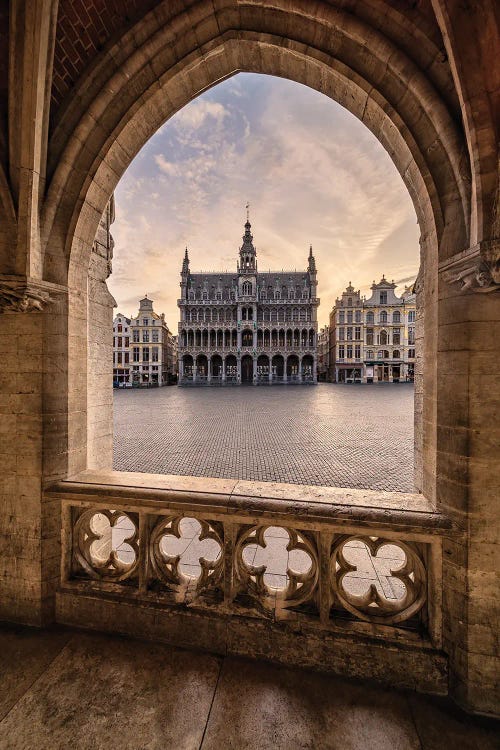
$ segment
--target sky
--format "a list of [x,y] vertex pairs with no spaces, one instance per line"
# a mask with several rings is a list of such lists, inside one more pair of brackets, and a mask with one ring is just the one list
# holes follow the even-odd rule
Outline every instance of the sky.
[[147,293],[158,313],[164,312],[171,331],[177,331],[180,270],[185,247],[189,250],[191,271],[235,271],[246,218],[246,202],[250,203],[250,217],[259,270],[305,270],[311,243],[318,267],[319,325],[326,325],[332,304],[350,282],[364,294],[370,295],[370,285],[384,275],[397,283],[400,291],[417,276],[419,257],[419,229],[411,199],[393,163],[374,135],[354,116],[326,96],[300,84],[268,75],[240,73],[197,97],[167,121],[136,156],[116,188],[116,219],[112,229],[115,245],[112,274],[108,285],[117,302],[116,312],[136,316],[139,299]]

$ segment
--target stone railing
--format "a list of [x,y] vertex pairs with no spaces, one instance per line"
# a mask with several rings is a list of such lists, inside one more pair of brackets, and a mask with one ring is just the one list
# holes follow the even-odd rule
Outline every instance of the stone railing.
[[[431,511],[421,496],[353,490],[125,473],[93,474],[86,472],[74,481],[65,481],[47,491],[47,498],[60,500],[62,514],[62,558],[60,590],[58,596],[58,620],[64,623],[155,637],[212,648],[207,628],[215,629],[215,638],[228,639],[228,629],[257,628],[265,643],[266,627],[293,626],[291,631],[310,635],[312,652],[307,663],[320,667],[331,658],[329,637],[347,635],[420,649],[419,654],[438,682],[443,668],[430,665],[440,647],[440,586],[441,536],[450,526],[446,518]],[[288,629],[284,651],[293,651]],[[280,654],[275,631],[268,634]],[[226,623],[221,633],[216,620]],[[176,612],[182,620],[175,625]]]

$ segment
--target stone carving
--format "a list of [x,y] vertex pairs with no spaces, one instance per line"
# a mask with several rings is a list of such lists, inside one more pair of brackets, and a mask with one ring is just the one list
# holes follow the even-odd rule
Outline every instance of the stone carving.
[[25,278],[18,276],[0,276],[0,313],[13,312],[41,312],[48,304],[53,303],[58,295],[65,292],[65,288],[51,283]]
[[180,540],[184,537],[181,524],[183,520],[187,521],[194,520],[181,517],[163,517],[158,521],[151,534],[150,541],[150,557],[154,571],[159,579],[182,598],[190,591],[194,589],[196,593],[215,587],[222,580],[223,564],[223,557],[221,553],[223,548],[222,531],[216,529],[217,524],[212,525],[201,519],[195,519],[202,529],[195,538],[199,542],[213,540],[218,548],[218,553],[214,555],[214,545],[208,546],[206,551],[207,557],[202,556],[197,558],[200,568],[199,576],[186,575],[181,569],[182,554],[171,555],[166,551],[163,542],[169,538]]
[[[382,538],[346,535],[336,539],[330,561],[330,573],[332,586],[336,597],[341,606],[356,617],[369,622],[395,624],[410,618],[421,609],[426,599],[426,574],[424,565],[417,548],[410,542],[395,541]],[[392,545],[404,553],[403,565],[390,570],[390,575],[402,583],[404,592],[400,598],[389,598],[379,592],[376,583],[370,584],[365,593],[355,594],[346,589],[345,578],[349,573],[357,571],[357,566],[349,563],[345,556],[345,545],[354,542],[362,542],[374,558],[384,545]]]
[[298,605],[312,598],[317,586],[319,573],[318,555],[314,543],[303,533],[287,527],[283,527],[287,534],[289,540],[286,546],[286,551],[300,550],[306,553],[310,560],[310,567],[304,572],[298,572],[288,567],[286,571],[288,582],[284,588],[272,588],[265,581],[266,565],[253,566],[244,561],[244,550],[250,546],[256,545],[266,549],[265,531],[271,527],[267,525],[250,527],[241,533],[236,545],[234,563],[236,574],[240,587],[251,596],[266,610],[270,611],[290,608]]
[[94,579],[113,581],[122,581],[131,577],[137,568],[139,560],[138,533],[138,523],[137,518],[118,510],[96,509],[91,509],[83,512],[77,519],[74,529],[74,536],[75,542],[73,551],[75,561],[88,576]]
[[470,292],[489,293],[500,289],[500,240],[485,241],[470,252],[459,254],[442,267],[444,281],[450,284],[460,284],[460,292]]

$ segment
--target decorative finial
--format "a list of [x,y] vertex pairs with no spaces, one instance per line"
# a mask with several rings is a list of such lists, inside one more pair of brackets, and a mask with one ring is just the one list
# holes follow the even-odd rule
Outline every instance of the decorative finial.
[[250,205],[248,201],[247,200],[246,207],[246,213],[247,223],[249,223],[249,209]]

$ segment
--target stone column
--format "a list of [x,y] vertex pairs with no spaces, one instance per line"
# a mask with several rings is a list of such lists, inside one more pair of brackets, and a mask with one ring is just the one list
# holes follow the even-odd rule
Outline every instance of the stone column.
[[237,379],[238,383],[241,383],[241,356],[239,353],[237,356]]
[[207,382],[209,383],[211,382],[212,372],[212,365],[211,356],[209,353],[207,356]]

